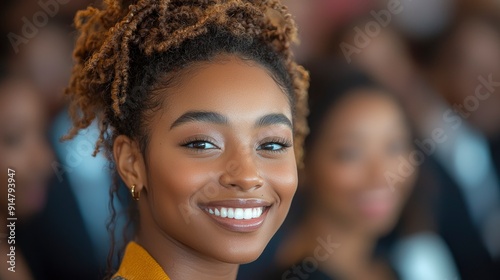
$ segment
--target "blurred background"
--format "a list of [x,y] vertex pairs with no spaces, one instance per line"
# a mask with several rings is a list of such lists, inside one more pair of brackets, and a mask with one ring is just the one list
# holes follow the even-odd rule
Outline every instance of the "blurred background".
[[[311,80],[309,124],[313,133],[306,142],[306,167],[301,172],[301,182],[289,216],[262,256],[255,262],[241,267],[238,279],[415,279],[423,280],[500,279],[500,0],[285,0],[298,24],[301,44],[295,50],[297,60],[311,72]],[[0,5],[0,32],[3,39],[0,50],[0,169],[15,168],[17,187],[16,265],[18,273],[9,273],[6,268],[7,232],[3,225],[0,234],[1,262],[0,279],[102,279],[111,240],[105,227],[109,216],[109,187],[113,181],[104,155],[90,156],[99,133],[95,124],[71,141],[62,143],[58,140],[70,127],[64,90],[71,72],[73,43],[76,37],[72,22],[75,13],[96,1],[44,0],[3,0]],[[6,185],[1,184],[0,219],[7,217]],[[357,134],[358,140],[350,142],[338,135]],[[332,152],[324,156],[316,152],[319,146]],[[8,180],[4,171],[0,176],[2,183]],[[124,207],[117,202],[117,211]]]

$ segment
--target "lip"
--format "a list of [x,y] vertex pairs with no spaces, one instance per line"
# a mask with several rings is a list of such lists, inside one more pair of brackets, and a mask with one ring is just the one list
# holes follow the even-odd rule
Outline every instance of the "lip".
[[[229,231],[243,233],[253,232],[259,229],[263,224],[266,218],[272,203],[261,199],[236,199],[232,200],[214,201],[198,205],[206,215],[219,226]],[[242,209],[251,208],[257,208],[262,207],[262,213],[259,217],[248,219],[241,219],[225,218],[208,213],[208,209],[219,208],[223,207],[228,208],[244,208]]]
[[271,206],[272,203],[266,201],[262,199],[234,199],[230,200],[213,201],[205,203],[199,205],[205,207],[221,207],[242,208],[263,207],[267,207]]
[[376,191],[372,192],[372,196],[367,198],[365,196],[361,199],[357,198],[357,203],[359,207],[363,214],[371,218],[377,218],[375,219],[387,217],[393,209],[396,202],[396,198],[394,194],[389,192],[384,189],[381,189]]

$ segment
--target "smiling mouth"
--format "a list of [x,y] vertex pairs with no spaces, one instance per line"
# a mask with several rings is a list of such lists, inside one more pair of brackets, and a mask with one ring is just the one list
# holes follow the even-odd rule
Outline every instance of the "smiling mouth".
[[247,208],[231,208],[222,207],[218,208],[205,208],[204,210],[210,214],[218,217],[239,220],[243,219],[248,220],[258,218],[264,213],[265,207]]
[[235,232],[250,232],[255,231],[261,227],[266,217],[271,204],[260,200],[233,200],[231,201],[222,201],[209,203],[200,207],[216,224],[227,230]]
[[396,198],[394,193],[387,188],[383,188],[376,190],[366,191],[357,196],[357,203],[362,213],[372,219],[383,218],[389,215],[395,207],[396,202]]

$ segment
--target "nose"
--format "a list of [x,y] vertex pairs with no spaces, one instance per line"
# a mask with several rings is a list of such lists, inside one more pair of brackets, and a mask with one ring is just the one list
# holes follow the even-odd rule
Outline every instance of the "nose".
[[[394,171],[392,167],[390,162],[382,159],[373,159],[369,164],[367,175],[367,178],[372,186],[376,187],[385,186],[388,184],[387,176],[393,173]],[[392,188],[394,186],[388,186]]]
[[264,182],[262,178],[259,174],[258,169],[252,156],[247,154],[241,153],[236,153],[238,154],[231,159],[226,162],[224,170],[219,179],[219,183],[223,186],[227,188],[239,188],[242,190],[248,190],[255,189],[259,188],[263,186]]

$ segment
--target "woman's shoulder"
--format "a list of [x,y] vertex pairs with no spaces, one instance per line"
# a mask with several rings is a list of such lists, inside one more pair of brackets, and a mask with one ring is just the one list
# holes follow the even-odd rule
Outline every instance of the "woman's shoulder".
[[127,246],[119,268],[115,275],[110,280],[123,280],[146,279],[171,280],[170,279],[161,267],[151,255],[141,246],[135,242],[131,241]]

